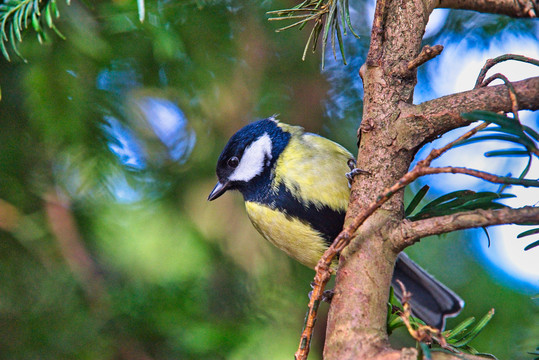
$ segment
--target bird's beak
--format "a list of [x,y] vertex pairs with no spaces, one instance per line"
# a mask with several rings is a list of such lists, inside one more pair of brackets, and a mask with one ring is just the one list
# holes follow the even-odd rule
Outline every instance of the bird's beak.
[[219,181],[211,192],[208,197],[208,200],[211,201],[216,199],[221,196],[221,195],[227,191],[229,184],[228,182],[223,183]]

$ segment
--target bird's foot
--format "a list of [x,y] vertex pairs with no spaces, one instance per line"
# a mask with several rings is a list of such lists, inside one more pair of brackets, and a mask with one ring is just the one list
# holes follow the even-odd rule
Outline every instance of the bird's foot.
[[[321,300],[330,304],[334,295],[334,293],[333,289],[328,289],[330,290],[326,290],[323,292]],[[311,299],[312,294],[312,290],[308,295],[309,299]],[[314,287],[314,282],[313,282],[310,284],[313,289]]]
[[361,174],[364,175],[371,175],[371,173],[367,171],[357,168],[356,167],[356,163],[354,159],[350,159],[348,162],[348,165],[351,171],[345,174],[345,175],[348,180],[349,187],[351,187],[352,183],[354,177]]

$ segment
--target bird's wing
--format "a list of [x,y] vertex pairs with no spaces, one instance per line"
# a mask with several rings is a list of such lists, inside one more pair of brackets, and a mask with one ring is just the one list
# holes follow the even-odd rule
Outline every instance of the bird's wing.
[[298,137],[293,136],[288,145],[279,158],[275,170],[274,187],[284,184],[289,189],[305,204],[311,204],[317,207],[326,206],[337,211],[346,211],[348,204],[350,190],[345,174],[350,171],[347,161],[354,158],[347,150],[337,143],[315,134],[306,133]]

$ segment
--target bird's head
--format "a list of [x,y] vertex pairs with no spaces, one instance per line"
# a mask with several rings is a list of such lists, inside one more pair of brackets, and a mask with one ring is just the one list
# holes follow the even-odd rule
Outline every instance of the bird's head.
[[234,134],[227,143],[218,160],[216,170],[218,182],[208,197],[210,201],[216,199],[228,190],[238,190],[246,196],[248,192],[255,192],[260,191],[260,184],[264,182],[269,185],[272,167],[280,154],[288,144],[291,134],[283,129],[274,117],[265,119],[254,122],[244,127]]

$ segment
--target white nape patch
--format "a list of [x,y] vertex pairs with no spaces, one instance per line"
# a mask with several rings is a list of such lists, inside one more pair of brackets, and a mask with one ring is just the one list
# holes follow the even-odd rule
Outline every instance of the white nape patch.
[[279,123],[278,116],[280,115],[276,113],[277,114],[274,114],[268,118],[270,120],[276,123]]
[[252,143],[246,148],[238,166],[233,173],[229,176],[229,180],[236,181],[244,181],[246,182],[263,172],[264,166],[264,161],[266,158],[271,159],[272,157],[271,153],[272,149],[272,142],[268,134],[264,133],[262,136]]

